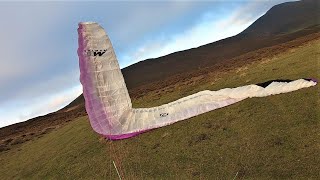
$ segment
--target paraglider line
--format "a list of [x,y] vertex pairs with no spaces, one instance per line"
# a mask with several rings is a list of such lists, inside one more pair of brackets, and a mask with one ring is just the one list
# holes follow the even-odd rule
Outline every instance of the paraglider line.
[[114,161],[113,160],[113,164],[116,170],[118,176],[120,180],[122,180],[118,170],[116,166]]
[[238,171],[233,179],[234,180],[235,180],[238,174]]

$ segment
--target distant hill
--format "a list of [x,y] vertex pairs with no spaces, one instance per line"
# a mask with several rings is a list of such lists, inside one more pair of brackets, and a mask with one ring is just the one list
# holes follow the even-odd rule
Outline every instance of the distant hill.
[[312,26],[320,24],[320,1],[316,0],[303,0],[305,1],[288,2],[273,6],[265,15],[261,17],[256,21],[249,27],[240,34],[248,36],[271,36],[278,35],[295,32]]

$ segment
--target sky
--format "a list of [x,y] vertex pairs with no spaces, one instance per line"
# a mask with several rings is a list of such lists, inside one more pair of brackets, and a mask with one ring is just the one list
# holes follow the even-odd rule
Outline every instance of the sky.
[[79,22],[90,21],[98,22],[105,29],[113,44],[121,69],[144,59],[160,57],[178,51],[193,48],[238,34],[246,28],[273,6],[286,0],[250,0],[200,1],[191,0],[185,1],[180,0],[166,1],[127,1],[103,1],[88,2],[82,1],[14,2],[0,2],[0,19],[1,23],[0,38],[0,127],[2,127],[55,111],[68,104],[82,93],[82,87],[79,81],[79,68],[77,52],[77,30]]

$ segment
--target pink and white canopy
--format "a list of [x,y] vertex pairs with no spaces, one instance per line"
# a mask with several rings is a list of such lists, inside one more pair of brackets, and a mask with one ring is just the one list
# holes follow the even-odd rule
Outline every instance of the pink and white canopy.
[[289,82],[273,82],[267,86],[263,87],[256,85],[250,85],[234,88],[227,88],[216,91],[205,90],[169,103],[160,106],[149,108],[132,108],[131,100],[113,48],[110,40],[102,27],[98,24],[94,22],[84,22],[79,24],[78,32],[79,36],[79,45],[78,52],[80,68],[80,80],[83,86],[83,92],[85,99],[86,108],[92,128],[98,133],[110,139],[120,139],[129,138],[148,130],[164,126],[216,109],[221,108],[245,99],[253,97],[260,97],[289,92],[316,85],[316,81],[301,79]]

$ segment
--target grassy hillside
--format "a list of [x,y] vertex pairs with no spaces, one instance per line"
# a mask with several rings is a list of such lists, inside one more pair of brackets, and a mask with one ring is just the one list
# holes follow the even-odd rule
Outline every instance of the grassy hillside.
[[[39,138],[31,140],[8,151],[4,151],[0,153],[1,168],[0,169],[1,179],[118,179],[112,160],[116,163],[121,175],[126,179],[231,179],[235,177],[239,179],[304,179],[308,178],[319,179],[320,165],[319,149],[320,145],[320,114],[319,109],[320,101],[319,97],[320,89],[319,85],[309,88],[290,93],[261,98],[251,98],[227,107],[210,112],[169,126],[157,129],[134,138],[120,141],[105,141],[92,131],[86,116],[79,118],[60,128],[55,129]],[[263,82],[273,79],[297,79],[301,77],[312,77],[320,79],[319,57],[320,41],[318,40],[302,47],[293,49],[270,59],[265,59],[224,73],[218,78],[208,75],[206,83],[199,84],[196,78],[193,83],[183,86],[177,86],[171,91],[161,91],[134,100],[134,107],[159,105],[200,90],[207,89],[215,90],[226,87],[233,87],[247,84]]]

